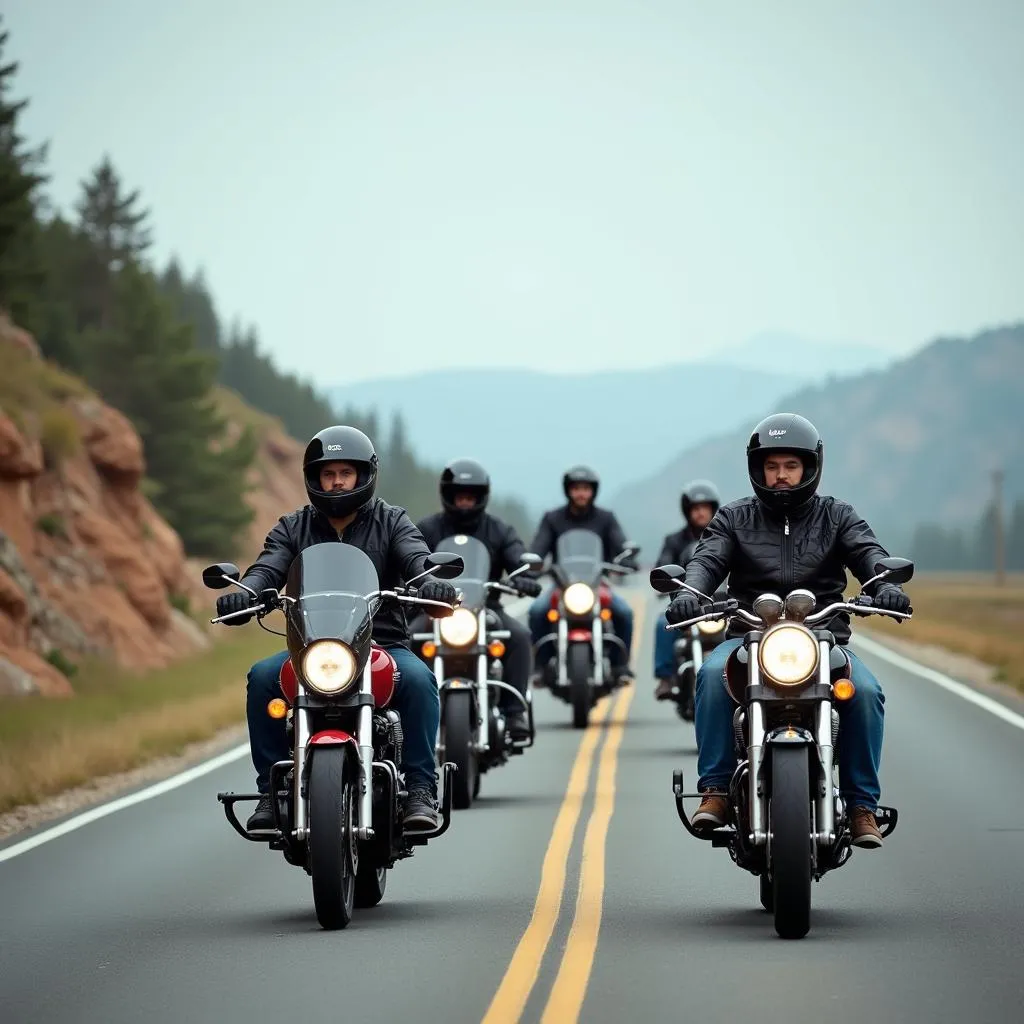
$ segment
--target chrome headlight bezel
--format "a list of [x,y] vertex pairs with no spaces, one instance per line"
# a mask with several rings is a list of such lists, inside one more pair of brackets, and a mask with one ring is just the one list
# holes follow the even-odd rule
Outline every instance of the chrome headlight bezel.
[[697,623],[697,628],[700,633],[710,635],[717,634],[726,628],[726,618],[720,618],[718,619],[705,620]]
[[353,687],[358,680],[358,661],[355,654],[348,645],[336,640],[318,640],[309,645],[301,656],[301,673],[303,681],[307,688],[318,695],[325,697],[335,697],[343,694]]
[[439,619],[440,636],[442,641],[446,646],[458,648],[470,646],[478,637],[478,624],[477,615],[469,609],[460,607],[455,609],[452,615]]
[[575,582],[565,588],[561,599],[567,611],[573,615],[582,616],[592,611],[596,601],[595,591],[587,583]]
[[783,621],[769,628],[764,634],[758,646],[758,663],[762,678],[774,687],[782,689],[794,689],[805,685],[814,678],[820,664],[820,652],[818,640],[810,630],[798,623]]

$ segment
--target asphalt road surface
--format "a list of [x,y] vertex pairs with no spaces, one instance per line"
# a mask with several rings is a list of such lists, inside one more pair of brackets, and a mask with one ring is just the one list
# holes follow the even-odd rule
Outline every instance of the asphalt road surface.
[[538,744],[523,757],[484,777],[480,801],[469,812],[458,812],[449,833],[394,869],[383,904],[359,913],[347,931],[326,933],[316,925],[308,876],[257,845],[232,834],[215,799],[216,791],[250,789],[251,769],[244,759],[0,863],[0,1020],[6,1024],[318,1021],[593,1022],[783,1020],[789,1022],[1004,1022],[1024,1019],[1024,731],[932,683],[867,654],[885,684],[888,700],[882,798],[902,812],[899,827],[880,852],[856,852],[851,863],[815,886],[811,933],[801,942],[780,941],[757,901],[755,878],[734,867],[726,852],[690,839],[676,819],[671,794],[671,769],[682,766],[694,784],[693,729],[653,699],[650,666],[651,601],[638,616],[638,685],[600,706],[586,733],[569,729],[570,709],[542,691],[537,694]]

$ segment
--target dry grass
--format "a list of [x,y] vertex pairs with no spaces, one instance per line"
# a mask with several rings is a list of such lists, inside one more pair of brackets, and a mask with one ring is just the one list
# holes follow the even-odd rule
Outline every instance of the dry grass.
[[1024,574],[1009,575],[1004,587],[997,587],[991,575],[967,573],[917,575],[906,587],[914,608],[914,618],[903,626],[877,618],[858,620],[857,629],[865,628],[902,639],[941,646],[958,653],[968,655],[995,667],[1000,680],[1024,691]]
[[74,679],[76,696],[65,700],[38,698],[0,698],[0,812],[51,796],[105,774],[131,770],[159,756],[178,753],[188,744],[206,739],[244,718],[244,678],[250,663],[282,647],[284,642],[250,626],[236,639],[226,640],[209,652],[157,671],[136,675],[97,664],[84,666]]

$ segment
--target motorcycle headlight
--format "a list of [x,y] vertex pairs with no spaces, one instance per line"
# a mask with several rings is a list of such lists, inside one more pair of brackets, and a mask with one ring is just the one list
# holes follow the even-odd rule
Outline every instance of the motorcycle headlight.
[[308,686],[321,695],[330,696],[342,693],[355,682],[357,665],[355,655],[347,645],[337,641],[324,640],[313,643],[302,656],[302,676]]
[[454,647],[460,647],[467,646],[477,638],[478,625],[477,616],[467,608],[457,608],[451,616],[440,620],[440,634],[444,643]]
[[809,680],[818,668],[819,658],[818,640],[806,629],[795,625],[782,625],[766,633],[759,647],[758,660],[761,671],[772,684],[784,687],[801,685]]
[[715,634],[723,630],[726,625],[726,620],[724,619],[715,619],[702,621],[697,623],[697,627],[700,632],[706,634]]
[[573,583],[564,590],[563,601],[567,610],[574,615],[584,615],[593,608],[595,601],[595,595],[591,587],[583,583]]

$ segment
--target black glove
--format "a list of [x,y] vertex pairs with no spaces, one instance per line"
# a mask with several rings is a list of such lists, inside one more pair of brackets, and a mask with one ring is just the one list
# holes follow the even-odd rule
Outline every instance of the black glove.
[[639,571],[639,564],[635,556],[631,556],[623,559],[620,564],[624,568],[635,571]]
[[700,599],[693,593],[685,591],[676,596],[672,601],[666,611],[667,621],[671,624],[679,623],[698,617],[702,612]]
[[[216,607],[218,617],[235,612],[239,612],[250,607],[252,603],[251,595],[243,592],[237,591],[218,597]],[[250,615],[241,616],[228,620],[224,625],[240,625],[248,623],[254,616]]]
[[540,595],[543,589],[541,583],[532,577],[521,576],[512,581],[513,586],[521,595],[529,597],[536,597]]
[[872,603],[874,607],[884,610],[907,614],[912,612],[910,597],[897,586],[891,585],[879,590],[874,597]]
[[[450,604],[454,603],[458,596],[456,589],[452,584],[442,580],[432,580],[424,583],[418,588],[417,596],[422,599]],[[425,612],[433,618],[447,617],[452,614],[453,609],[441,609],[434,606],[424,606]]]

